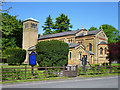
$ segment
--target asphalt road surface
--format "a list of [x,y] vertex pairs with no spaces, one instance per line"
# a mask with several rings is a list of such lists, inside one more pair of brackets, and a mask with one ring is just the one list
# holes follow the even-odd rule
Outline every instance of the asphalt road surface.
[[2,88],[118,88],[118,76],[112,76],[108,77],[98,77],[94,78],[96,77],[92,78],[78,78],[80,77],[69,79],[55,80],[41,81],[25,82],[13,84],[4,84],[3,83]]

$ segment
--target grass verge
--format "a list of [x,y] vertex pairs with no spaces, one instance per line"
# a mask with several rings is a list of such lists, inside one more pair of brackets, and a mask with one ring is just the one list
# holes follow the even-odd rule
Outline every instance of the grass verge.
[[0,82],[1,83],[3,84],[8,83],[14,83],[25,82],[38,81],[49,80],[53,80],[66,79],[70,79],[72,77],[54,77],[50,78],[40,79],[32,79],[22,80],[18,80],[8,81]]
[[106,73],[102,74],[92,75],[81,75],[77,77],[97,77],[110,76],[116,76],[120,74],[120,73]]
[[[9,83],[14,83],[25,82],[38,81],[50,80],[54,80],[65,79],[71,79],[73,77],[52,77],[52,78],[38,79],[34,79],[22,80],[18,80],[8,81],[0,82],[0,83],[4,84]],[[81,75],[76,77],[79,77],[84,78],[85,77],[89,78],[90,77],[98,77],[111,76],[116,76],[120,74],[118,73],[105,73],[107,74],[103,74],[93,75]]]

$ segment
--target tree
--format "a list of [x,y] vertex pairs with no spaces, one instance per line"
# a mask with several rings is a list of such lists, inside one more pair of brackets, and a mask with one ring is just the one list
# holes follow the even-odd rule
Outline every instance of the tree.
[[44,41],[38,42],[38,44],[36,46],[37,60],[37,61],[40,67],[41,66],[46,66],[44,65],[51,66],[60,66],[67,65],[68,61],[68,57],[69,47],[67,43],[61,41],[55,40],[52,40],[48,41]]
[[96,27],[91,27],[89,30],[89,31],[98,30]]
[[[119,41],[119,32],[116,28],[111,25],[105,24],[103,24],[102,27],[103,30],[106,34],[108,38],[108,43],[112,43],[110,42],[117,43],[115,42]],[[100,27],[99,27],[100,29],[102,28]]]
[[17,20],[16,17],[18,16],[12,16],[7,13],[2,13],[2,22],[1,23],[2,29],[1,33],[2,31],[2,41],[1,40],[0,42],[2,42],[2,51],[3,55],[2,53],[2,58],[3,60],[6,59],[6,55],[4,54],[4,50],[8,48],[13,48],[18,47],[22,48],[22,31],[23,33],[22,21],[21,20]]
[[108,53],[109,51],[107,58],[109,59],[109,63],[113,62],[111,61],[116,61],[120,62],[120,54],[119,56],[120,50],[120,41],[119,41],[115,43],[112,43],[108,44]]
[[46,31],[42,34],[44,35],[51,34],[53,33],[52,28],[53,30],[54,25],[52,21],[50,14],[49,17],[46,18],[46,22],[43,23],[45,23],[43,27],[42,25],[44,31]]
[[12,47],[10,48],[15,47],[22,47],[22,29],[23,31],[22,25],[22,21],[16,19],[17,16],[12,16],[7,13],[2,13],[2,24],[1,22],[2,26],[1,24],[2,28],[2,49],[4,50],[5,48]]
[[[12,7],[10,7],[8,8],[3,10],[3,9],[4,8],[0,9],[0,61],[2,61],[1,59],[3,58],[1,58],[2,54],[2,25],[1,27],[2,23],[2,12],[7,12],[7,14]],[[1,0],[0,2],[0,6],[3,7],[3,4],[8,3],[4,0]],[[2,62],[0,62],[0,63],[1,63]]]
[[54,28],[55,29],[54,33],[64,32],[67,31],[71,31],[68,29],[73,27],[72,26],[70,22],[70,19],[67,18],[69,17],[64,14],[61,14],[60,16],[56,18],[56,20]]

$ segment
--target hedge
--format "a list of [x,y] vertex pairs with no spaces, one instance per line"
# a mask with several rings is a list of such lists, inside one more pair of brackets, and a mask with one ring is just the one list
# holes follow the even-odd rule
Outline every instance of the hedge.
[[24,61],[26,57],[26,50],[19,48],[9,48],[5,50],[5,52],[7,56],[7,63],[10,65],[21,65]]
[[69,64],[68,63],[68,57],[69,47],[67,43],[61,41],[55,40],[52,40],[48,41],[43,41],[39,42],[36,46],[37,60],[37,61],[40,67],[41,66],[45,66],[46,65],[50,67],[51,66],[61,66]]

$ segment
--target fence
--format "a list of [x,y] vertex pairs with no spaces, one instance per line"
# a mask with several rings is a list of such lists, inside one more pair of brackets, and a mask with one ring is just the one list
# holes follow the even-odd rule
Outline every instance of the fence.
[[48,66],[44,67],[32,67],[34,68],[30,67],[26,67],[28,66],[16,68],[3,68],[1,65],[1,77],[2,75],[1,80],[4,81],[19,80],[34,79],[41,79],[53,77],[59,76],[63,76],[63,68],[65,67],[46,67]]
[[112,65],[106,66],[98,66],[100,65],[94,66],[84,66],[86,65],[79,67],[78,70],[78,75],[90,75],[99,74],[112,73],[118,73],[120,68],[120,66],[110,66]]
[[118,66],[98,66],[100,65],[94,66],[85,66],[85,65],[80,67],[76,66],[71,66],[55,67],[46,67],[48,66],[44,67],[30,67],[24,66],[26,67],[12,68],[3,68],[1,65],[0,73],[1,71],[0,75],[1,77],[1,81],[5,81],[18,80],[36,79],[41,79],[54,77],[63,76],[69,77],[73,76],[86,75],[101,74],[106,73],[118,73],[118,69],[120,69],[120,67]]

